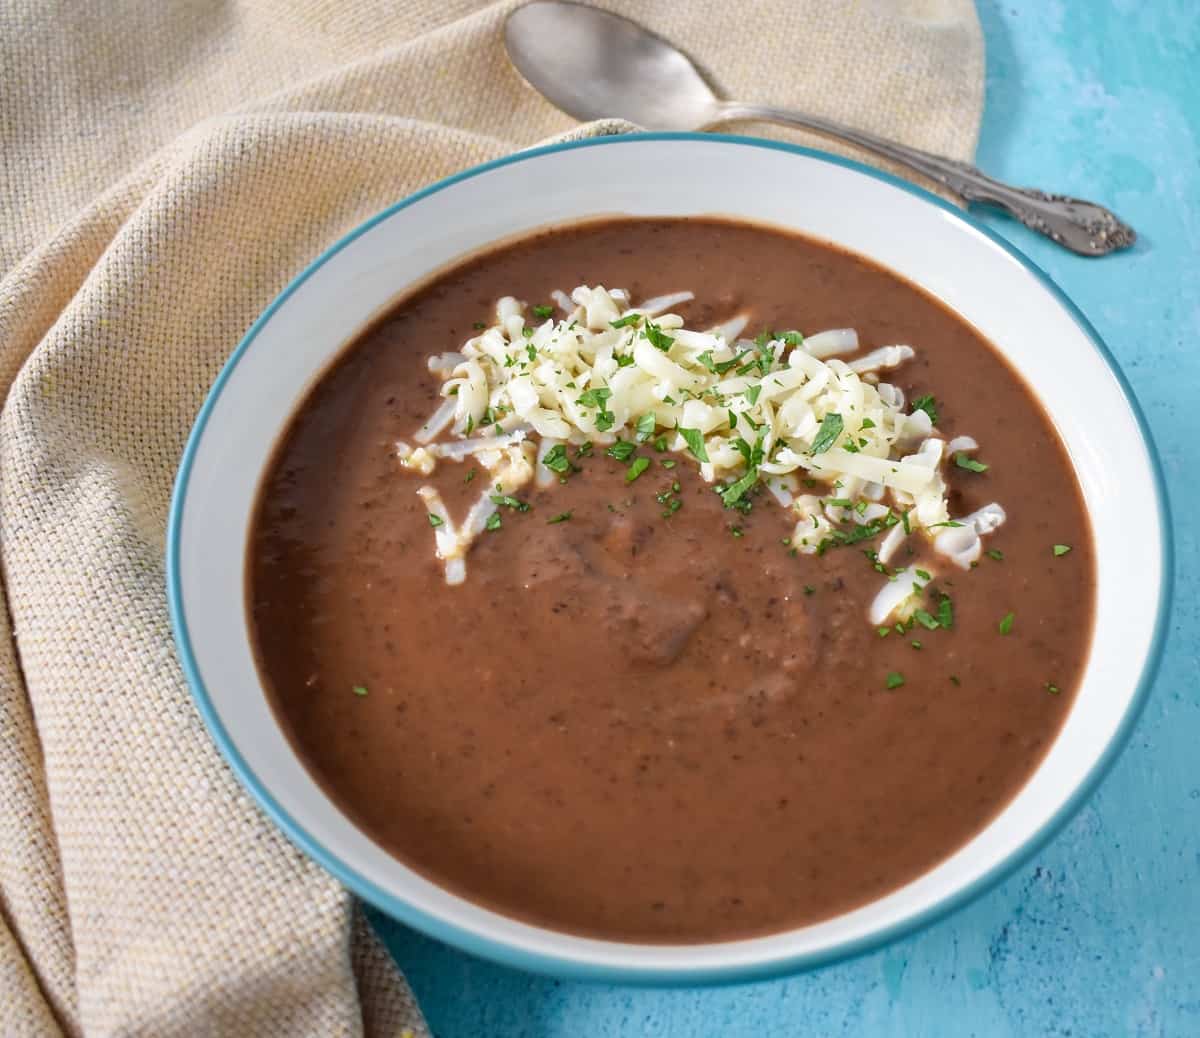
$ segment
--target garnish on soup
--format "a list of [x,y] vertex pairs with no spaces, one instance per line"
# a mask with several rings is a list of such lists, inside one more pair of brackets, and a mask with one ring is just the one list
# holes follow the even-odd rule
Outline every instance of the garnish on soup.
[[[625,481],[632,484],[651,467],[651,458],[636,451],[643,444],[692,460],[728,508],[747,512],[764,493],[776,501],[795,524],[788,545],[793,554],[821,555],[833,548],[879,541],[866,555],[886,581],[866,612],[872,626],[928,613],[921,606],[936,560],[969,570],[983,552],[982,540],[1006,521],[1003,508],[994,502],[960,518],[950,516],[945,468],[949,463],[982,477],[989,467],[970,455],[979,445],[968,435],[946,441],[934,429],[940,413],[933,395],[920,396],[907,406],[903,391],[879,377],[915,357],[909,345],[888,345],[863,352],[854,329],[832,329],[808,336],[794,330],[741,338],[745,317],[705,330],[689,329],[671,307],[693,300],[690,291],[657,297],[633,307],[625,290],[579,286],[570,294],[555,292],[558,309],[505,297],[497,302],[495,321],[464,342],[460,350],[429,357],[428,368],[442,379],[442,403],[411,439],[395,447],[404,469],[429,476],[440,462],[473,460],[488,472],[492,484],[459,522],[451,518],[435,487],[420,487],[449,584],[465,580],[468,549],[517,490],[531,482],[544,487],[572,473],[568,444],[579,458],[596,446],[627,466]],[[929,556],[923,568],[891,567],[903,548],[907,557]],[[680,500],[663,494],[664,518],[681,506]],[[728,531],[739,538],[745,531],[734,522]]]

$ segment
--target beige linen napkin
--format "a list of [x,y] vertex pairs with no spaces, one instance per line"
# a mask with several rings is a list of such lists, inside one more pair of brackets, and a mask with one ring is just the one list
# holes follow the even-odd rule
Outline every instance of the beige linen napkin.
[[[283,839],[240,788],[214,749],[192,705],[173,651],[163,587],[164,527],[174,471],[189,429],[213,378],[254,318],[310,258],[372,213],[433,180],[573,128],[521,82],[505,61],[499,27],[511,4],[450,0],[228,0],[223,2],[0,0],[0,458],[0,545],[6,609],[0,609],[0,1035],[426,1034],[406,985],[346,892]],[[638,18],[691,50],[730,96],[801,107],[958,158],[972,155],[982,99],[982,42],[971,0],[611,1],[609,6]]]

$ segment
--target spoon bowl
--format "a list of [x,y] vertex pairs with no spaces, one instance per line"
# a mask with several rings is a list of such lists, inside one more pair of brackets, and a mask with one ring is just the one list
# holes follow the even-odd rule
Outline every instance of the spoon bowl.
[[692,131],[719,120],[720,101],[689,58],[671,44],[624,17],[580,4],[537,0],[514,10],[505,23],[505,44],[511,59],[524,78],[554,105],[574,117],[585,121],[617,116],[630,119],[649,131]]

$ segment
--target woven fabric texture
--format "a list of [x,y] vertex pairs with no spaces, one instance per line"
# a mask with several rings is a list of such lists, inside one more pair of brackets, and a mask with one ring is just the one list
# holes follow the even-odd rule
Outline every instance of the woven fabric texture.
[[[347,893],[278,834],[236,782],[205,733],[174,656],[164,591],[164,530],[173,477],[189,428],[214,377],[254,318],[309,259],[365,218],[432,180],[556,135],[612,132],[616,125],[577,126],[538,97],[506,63],[500,26],[512,3],[464,0],[275,0],[72,2],[68,0],[0,0],[0,553],[4,598],[0,614],[0,1035],[426,1035],[411,993]],[[957,158],[972,155],[982,103],[983,52],[971,0],[764,0],[760,2],[611,0],[606,5],[637,18],[688,49],[727,96],[800,107]],[[763,126],[742,130],[789,137]]]

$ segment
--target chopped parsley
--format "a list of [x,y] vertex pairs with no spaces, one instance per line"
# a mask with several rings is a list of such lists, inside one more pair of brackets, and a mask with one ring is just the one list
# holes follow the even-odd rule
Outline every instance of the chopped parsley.
[[633,459],[627,470],[625,479],[627,483],[632,482],[638,478],[650,465],[650,459],[642,456]]
[[604,386],[590,389],[584,391],[577,400],[578,406],[585,407],[603,409],[606,402],[612,395],[612,390]]
[[761,383],[747,388],[744,392],[744,395],[751,406],[756,404],[762,389]]
[[989,466],[970,457],[966,454],[958,451],[955,455],[955,464],[960,468],[976,473],[982,473],[988,471]]
[[643,336],[648,339],[653,346],[663,352],[667,352],[674,343],[675,339],[663,332],[661,328],[648,318],[642,332]]
[[1012,630],[1014,619],[1014,613],[1009,611],[1001,620],[998,625],[998,630],[1001,635],[1008,635]]
[[893,690],[902,686],[906,683],[903,675],[897,672],[890,672],[886,677],[886,689]]
[[631,441],[618,440],[605,451],[606,455],[622,462],[628,461],[636,449],[636,445]]
[[571,510],[567,510],[554,516],[547,520],[547,524],[558,524],[570,520],[573,514]]
[[921,650],[923,646],[921,641],[915,639],[911,641],[911,647],[915,650]]
[[833,445],[844,429],[844,421],[839,413],[829,413],[824,416],[809,453],[815,455],[828,451]]
[[949,677],[950,682],[956,686],[961,686],[961,682],[960,678],[956,675],[951,674]]
[[488,326],[483,322],[477,321],[473,323],[473,330],[485,330]]
[[705,447],[703,436],[699,430],[679,427],[678,431],[685,441],[690,451],[696,459],[703,463],[708,463],[710,460]]
[[543,458],[542,463],[545,467],[561,475],[565,475],[571,468],[565,445],[561,444],[554,444],[546,453]]
[[521,512],[526,512],[530,510],[532,506],[528,503],[520,500],[510,495],[498,493],[490,496],[491,502],[498,506],[507,507],[513,510]]
[[860,425],[860,429],[870,429],[876,427],[876,423],[868,417],[864,417]]
[[593,448],[593,445],[591,441],[585,441],[576,448],[576,457],[579,458],[590,457]]
[[635,326],[641,321],[641,315],[637,313],[630,313],[615,321],[610,322],[611,328],[622,328],[630,325]]
[[493,512],[486,521],[485,528],[488,531],[494,531],[500,529],[502,525],[502,521],[499,512]]
[[751,467],[743,476],[733,483],[717,490],[726,507],[734,507],[743,499],[745,495],[758,481],[758,469]]
[[670,459],[664,459],[660,461],[662,467],[669,470],[674,468],[677,464],[674,460]]
[[880,638],[884,638],[888,636],[891,632],[891,628],[885,626],[877,628],[877,633]]
[[937,614],[939,626],[945,629],[952,629],[954,625],[954,616],[953,603],[949,596],[944,594],[940,596]]
[[443,519],[432,513],[427,513],[427,517],[429,521],[430,526],[434,528],[442,527],[444,523]]
[[468,483],[472,482],[475,478],[477,474],[477,470],[475,468],[471,468],[466,475],[464,479],[464,483]]
[[618,368],[622,368],[632,366],[635,362],[634,357],[630,354],[618,354],[613,356],[617,363]]
[[555,308],[549,305],[534,305],[532,309],[533,314],[540,319],[545,319],[552,316]]
[[739,539],[744,536],[744,531],[742,527],[735,525],[730,525],[729,530],[732,536]]
[[1069,553],[1072,549],[1070,545],[1062,544],[1055,544],[1052,549],[1054,557],[1060,557]]
[[1044,687],[1048,693],[1056,695],[1060,693],[1060,689],[1054,682],[1047,681],[1044,685]]
[[936,630],[941,626],[940,621],[924,609],[916,609],[913,615],[916,620],[924,627],[929,630]]
[[651,437],[655,430],[657,422],[656,415],[653,412],[642,415],[637,421],[636,426],[636,438],[638,442],[643,442]]
[[352,688],[352,692],[356,695],[361,697],[368,695],[368,690],[365,686],[359,685],[354,685]]
[[988,557],[996,561],[1004,561],[1005,556],[1003,552],[997,549],[989,549],[986,553]]
[[919,410],[925,412],[929,417],[932,424],[936,425],[939,418],[939,412],[937,407],[935,398],[931,395],[924,395],[915,399],[912,403],[912,414]]

